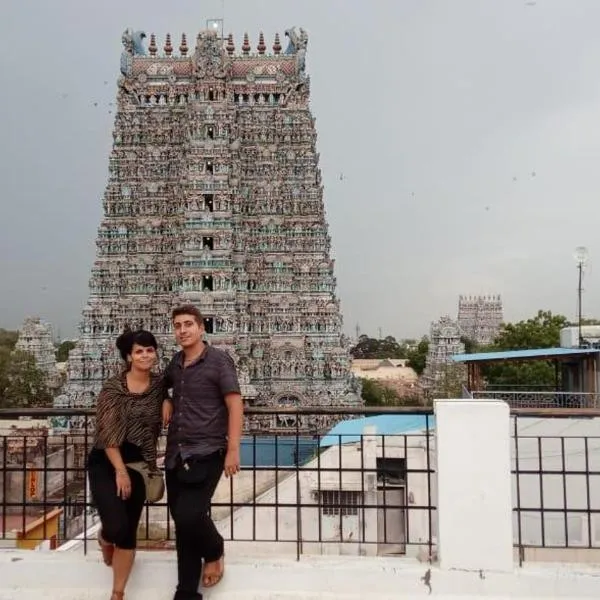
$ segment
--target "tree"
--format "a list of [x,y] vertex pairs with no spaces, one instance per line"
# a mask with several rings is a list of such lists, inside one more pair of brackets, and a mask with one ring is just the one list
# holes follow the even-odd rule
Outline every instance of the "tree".
[[425,335],[418,344],[417,347],[409,351],[407,356],[408,360],[408,366],[414,369],[414,370],[419,376],[424,372],[429,346],[429,340]]
[[69,351],[74,348],[76,344],[70,340],[66,340],[61,343],[58,348],[56,352],[56,362],[66,362],[68,359]]
[[52,396],[47,387],[45,374],[37,366],[34,358],[30,353],[18,350],[12,352],[5,347],[0,347],[0,407],[6,408],[27,407],[46,407],[52,405]]
[[15,349],[14,348],[18,338],[18,331],[6,330],[0,327],[0,348],[6,348],[9,350]]
[[540,310],[535,317],[515,323],[503,324],[490,349],[495,351],[555,347],[560,345],[560,330],[569,325],[568,319],[562,315],[553,315],[551,311]]
[[405,344],[401,344],[392,336],[387,336],[383,339],[372,338],[366,335],[361,335],[357,344],[349,351],[353,358],[360,359],[386,359],[384,358],[401,359],[406,358],[407,352],[407,348]]
[[379,381],[366,378],[361,378],[362,388],[362,397],[364,400],[366,406],[376,406],[393,405],[395,400],[399,400],[394,391],[381,384]]
[[[544,311],[540,310],[535,317],[515,323],[503,324],[493,344],[483,350],[493,352],[500,351],[557,347],[560,343],[560,330],[569,325],[568,319],[562,315],[555,315],[550,311]],[[557,386],[557,373],[554,364],[550,361],[530,361],[532,362],[497,364],[483,366],[482,373],[489,386],[500,387],[549,388]]]
[[415,394],[405,395],[399,394],[397,390],[384,382],[372,379],[361,378],[362,390],[362,396],[366,406],[417,406],[421,404],[420,400]]

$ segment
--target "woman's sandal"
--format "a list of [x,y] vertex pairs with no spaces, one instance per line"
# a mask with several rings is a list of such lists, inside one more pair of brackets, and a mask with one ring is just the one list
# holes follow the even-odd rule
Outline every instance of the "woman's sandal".
[[202,583],[203,587],[208,588],[216,586],[220,582],[223,577],[225,569],[224,560],[224,555],[219,560],[221,568],[219,574],[209,574],[208,576],[203,574]]
[[[107,542],[103,539],[101,534],[99,531],[98,536],[98,543],[100,547],[102,554],[103,560],[105,565],[111,566],[114,552],[114,545]],[[120,600],[119,598],[114,600]],[[115,593],[120,593],[118,592],[112,592]]]

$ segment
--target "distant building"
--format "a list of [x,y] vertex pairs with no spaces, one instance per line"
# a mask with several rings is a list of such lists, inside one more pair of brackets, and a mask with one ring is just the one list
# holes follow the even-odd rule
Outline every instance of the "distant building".
[[46,374],[48,387],[55,389],[60,387],[61,379],[56,364],[56,350],[53,341],[53,337],[51,325],[41,321],[39,317],[29,317],[25,319],[20,331],[18,339],[14,349],[30,353],[34,357],[37,367]]
[[451,360],[453,355],[464,353],[465,349],[462,339],[462,332],[456,321],[448,316],[444,316],[431,325],[429,346],[425,369],[421,377],[421,385],[425,391],[438,397],[445,397],[456,394],[461,386],[462,380],[466,381],[466,371],[462,365],[458,365]]
[[462,295],[459,297],[458,314],[458,325],[463,335],[479,345],[487,345],[492,343],[498,332],[503,321],[503,307],[500,295],[473,296]]

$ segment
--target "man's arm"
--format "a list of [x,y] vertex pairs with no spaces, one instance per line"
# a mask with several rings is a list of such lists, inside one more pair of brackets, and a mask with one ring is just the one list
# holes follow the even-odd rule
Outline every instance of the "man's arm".
[[243,402],[241,394],[237,393],[230,393],[225,396],[225,401],[228,411],[228,443],[224,469],[226,476],[230,476],[236,474],[240,469],[240,450],[241,438],[243,430]]

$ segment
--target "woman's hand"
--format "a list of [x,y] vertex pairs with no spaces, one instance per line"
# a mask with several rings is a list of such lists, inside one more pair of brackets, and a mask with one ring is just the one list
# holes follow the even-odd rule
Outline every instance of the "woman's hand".
[[171,401],[167,399],[165,399],[162,404],[162,419],[163,427],[167,427],[170,423],[172,418],[173,410],[173,405]]
[[129,475],[126,470],[118,470],[116,473],[116,479],[117,495],[124,500],[128,499],[131,494],[131,481]]

